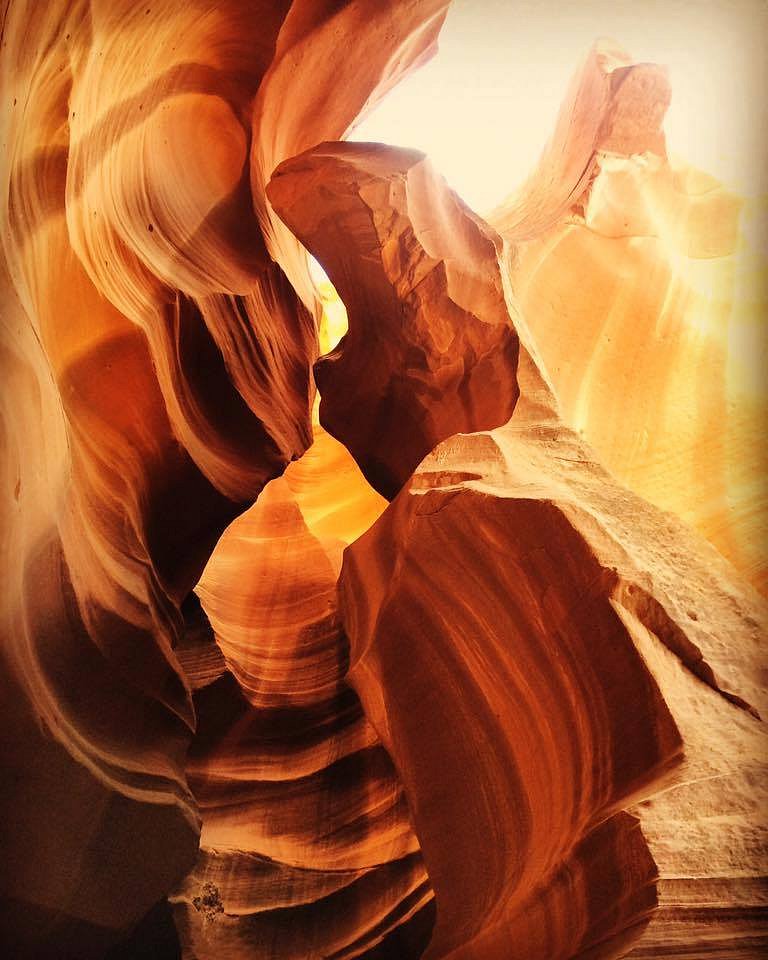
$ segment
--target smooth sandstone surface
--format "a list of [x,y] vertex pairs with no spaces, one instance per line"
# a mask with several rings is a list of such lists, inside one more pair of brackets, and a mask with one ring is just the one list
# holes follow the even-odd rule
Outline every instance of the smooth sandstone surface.
[[[433,54],[448,0],[310,0],[139,5],[113,0],[43,4],[12,0],[2,30],[2,259],[0,263],[0,478],[0,651],[0,945],[9,956],[39,960],[331,960],[595,960],[609,957],[752,960],[768,949],[766,717],[763,517],[763,394],[754,375],[764,281],[750,206],[666,153],[662,124],[671,93],[665,70],[603,42],[593,49],[567,95],[552,138],[528,183],[485,220],[469,209],[419,152],[342,139],[393,85]],[[331,280],[318,282],[306,253],[319,260]]]
[[765,487],[768,452],[763,425],[768,414],[761,366],[766,348],[765,321],[768,287],[765,254],[765,198],[739,198],[705,173],[666,153],[662,122],[672,94],[664,69],[654,64],[634,63],[624,51],[602,44],[591,52],[564,102],[551,139],[528,182],[487,217],[514,248],[509,266],[518,302],[529,323],[543,363],[559,397],[564,417],[595,447],[603,463],[631,489],[694,526],[762,592],[766,592],[765,544],[768,538]]
[[228,527],[209,562],[196,590],[222,658],[216,673],[207,668],[208,658],[187,653],[187,673],[194,677],[197,726],[186,771],[203,819],[198,862],[172,897],[184,952],[196,958],[265,955],[298,959],[310,956],[359,956],[375,946],[394,958],[402,955],[411,935],[423,947],[422,924],[429,931],[432,893],[410,822],[406,799],[389,758],[346,680],[347,648],[338,613],[336,583],[343,547],[381,513],[386,503],[371,490],[344,449],[318,427],[309,453],[266,487],[255,506]]
[[[755,919],[764,907],[761,812],[765,802],[766,742],[759,716],[765,713],[761,641],[766,625],[765,604],[716,551],[680,522],[625,490],[599,465],[592,449],[562,422],[552,390],[536,364],[531,334],[505,285],[499,244],[488,243],[483,258],[476,247],[450,245],[451,288],[436,286],[394,330],[411,343],[463,295],[490,306],[485,321],[514,324],[521,341],[513,357],[499,350],[494,374],[517,384],[519,394],[511,418],[496,430],[459,435],[436,446],[370,531],[347,550],[340,582],[342,619],[351,645],[349,677],[403,780],[436,902],[436,927],[425,958],[621,956],[637,941],[658,905],[662,923],[682,893],[696,909],[679,919],[678,936],[704,955],[746,956],[766,943],[766,927]],[[353,241],[361,254],[325,263],[336,286],[356,291],[349,310],[350,333],[385,309],[389,282],[409,301],[408,280],[422,293],[419,266],[436,235],[457,236],[456,200],[436,175],[408,176],[418,156],[374,145],[323,145],[280,166],[268,191],[273,203],[319,256],[324,221]],[[380,396],[354,366],[344,369],[345,339],[328,378],[347,376],[354,401],[340,416],[344,439],[368,422]],[[376,198],[380,262],[360,240],[359,215],[339,166],[353,170],[358,194]],[[728,953],[716,941],[710,951],[701,928],[714,924],[729,882],[735,889]],[[426,206],[433,216],[423,245],[414,227],[406,263],[399,240],[412,207],[415,221]],[[420,400],[421,381],[403,385],[405,407]],[[336,217],[329,219],[330,185],[339,182]],[[378,432],[368,431],[371,455],[377,456]],[[730,783],[725,795],[710,785],[721,779]],[[470,211],[462,211],[468,231],[476,221]],[[695,825],[685,822],[691,808],[697,812]],[[402,383],[401,366],[390,371]]]
[[[183,607],[221,533],[311,442],[312,366],[318,352],[315,306],[304,252],[279,224],[273,231],[262,184],[276,162],[325,137],[341,137],[359,114],[432,51],[446,3],[243,3],[199,4],[110,2],[41,4],[18,0],[5,11],[2,36],[2,431],[3,465],[2,721],[3,931],[12,955],[98,957],[168,893],[195,861],[201,819],[185,773],[185,755],[196,724],[196,708],[176,651],[187,632]],[[334,54],[345,35],[360,37],[344,64],[356,82],[339,83]]]

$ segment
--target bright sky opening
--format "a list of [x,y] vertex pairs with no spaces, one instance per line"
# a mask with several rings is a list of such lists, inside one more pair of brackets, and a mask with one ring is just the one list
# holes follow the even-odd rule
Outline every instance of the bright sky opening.
[[763,0],[472,0],[455,0],[442,31],[438,56],[397,87],[355,130],[350,139],[381,142],[420,149],[429,155],[439,171],[476,211],[486,213],[520,185],[534,165],[550,134],[570,79],[597,38],[610,37],[636,58],[668,65],[673,97],[666,124],[668,152],[712,174],[733,190],[753,196],[766,190],[768,127],[768,70],[764,39],[768,36],[768,4]]

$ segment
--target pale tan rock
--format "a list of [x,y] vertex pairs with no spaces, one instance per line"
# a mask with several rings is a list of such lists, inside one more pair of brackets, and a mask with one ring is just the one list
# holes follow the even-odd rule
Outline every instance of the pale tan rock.
[[627,54],[597,46],[574,79],[551,140],[529,180],[488,218],[512,245],[509,263],[512,283],[562,407],[563,417],[594,445],[603,463],[631,489],[694,526],[765,593],[765,548],[768,531],[764,480],[768,463],[764,426],[767,413],[761,361],[766,349],[765,203],[736,196],[708,175],[666,155],[661,123],[671,95],[663,70],[652,64],[633,64]]

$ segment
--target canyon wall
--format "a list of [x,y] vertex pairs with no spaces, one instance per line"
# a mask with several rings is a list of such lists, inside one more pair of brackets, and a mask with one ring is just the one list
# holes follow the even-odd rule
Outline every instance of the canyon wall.
[[[753,958],[766,949],[765,718],[762,392],[746,373],[764,288],[739,199],[666,155],[662,123],[671,94],[665,71],[601,44],[576,76],[539,165],[525,185],[485,219],[468,208],[420,152],[343,138],[391,87],[434,53],[448,0],[174,3],[74,2],[58,5],[11,0],[2,29],[2,559],[2,941],[9,956],[51,958],[482,960],[636,957]],[[307,255],[320,261],[334,287],[319,288]]]

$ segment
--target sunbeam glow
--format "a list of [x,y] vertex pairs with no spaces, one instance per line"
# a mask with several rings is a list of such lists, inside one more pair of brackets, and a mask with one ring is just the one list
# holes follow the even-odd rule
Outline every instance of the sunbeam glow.
[[768,161],[765,148],[767,68],[761,48],[768,31],[768,5],[758,0],[648,0],[642,3],[623,0],[587,0],[583,3],[543,0],[455,0],[440,38],[440,54],[396,89],[354,131],[352,139],[384,142],[422,149],[469,204],[482,213],[496,205],[525,179],[545,142],[569,80],[596,38],[609,36],[636,58],[668,65],[674,98],[665,124],[669,150],[743,194],[756,194],[765,190]]

